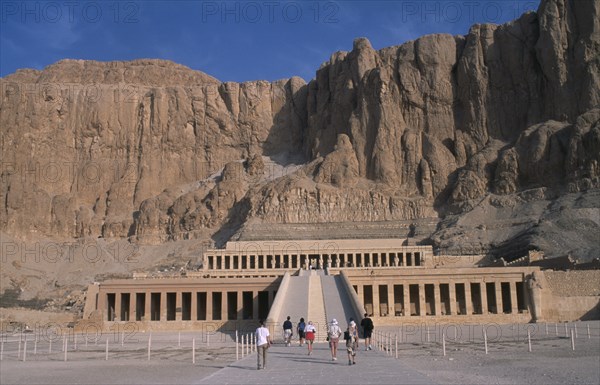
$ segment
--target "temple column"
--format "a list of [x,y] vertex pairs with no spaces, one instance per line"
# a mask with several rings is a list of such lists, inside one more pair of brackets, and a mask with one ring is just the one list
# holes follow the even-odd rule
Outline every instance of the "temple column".
[[177,291],[176,294],[176,301],[175,320],[177,321],[181,321],[182,319],[182,293],[181,291]]
[[411,315],[410,293],[410,288],[409,284],[405,282],[403,285],[403,295],[404,301],[403,306],[404,316],[410,317]]
[[494,282],[495,288],[496,302],[497,314],[503,314],[503,305],[502,290],[502,286],[500,281],[496,281]]
[[259,310],[259,303],[258,294],[259,292],[255,290],[254,292],[253,290],[253,318],[258,320],[259,318],[258,312]]
[[357,295],[363,306],[364,308],[365,304],[364,297],[364,292],[363,285],[357,285],[357,291],[356,289]]
[[197,320],[198,309],[197,304],[198,306],[197,297],[197,292],[192,290],[191,295],[191,302],[190,311],[191,315],[190,319],[193,321]]
[[470,282],[466,282],[464,283],[465,293],[465,309],[466,315],[470,315],[469,316],[473,314],[472,304],[471,287]]
[[225,291],[221,291],[221,321],[227,321],[228,319],[228,293],[225,289]]
[[101,312],[102,316],[102,320],[108,320],[107,299],[107,295],[109,295],[105,292],[99,292],[98,296],[98,300],[97,309]]
[[137,297],[137,293],[133,292],[135,293],[130,293],[129,312],[129,321],[136,321],[136,315]]
[[121,292],[116,292],[115,295],[115,321],[122,321],[121,318],[121,309],[122,305],[121,296],[122,296]]
[[434,283],[434,302],[435,310],[434,314],[437,316],[441,316],[446,311],[444,307],[444,309],[442,309],[442,305],[440,288],[440,284],[441,283],[438,282]]
[[425,290],[425,285],[421,283],[418,285],[419,291],[419,316],[424,316],[426,315],[426,311]]
[[481,308],[481,314],[488,314],[488,304],[487,293],[486,282],[481,280],[480,284],[480,288]]
[[448,285],[449,287],[449,293],[450,311],[450,315],[456,315],[458,314],[456,308],[456,290],[455,283],[451,281]]
[[395,304],[394,291],[394,287],[393,282],[389,282],[387,283],[388,293],[388,314],[391,316],[395,316]]
[[212,290],[207,290],[206,295],[206,320],[208,321],[212,321],[213,319],[213,294]]
[[510,288],[511,308],[511,313],[514,314],[518,314],[518,310],[517,289],[517,282],[510,282]]
[[167,319],[167,294],[164,290],[160,294],[160,299],[161,297],[160,304],[160,320],[162,321],[166,321]]
[[237,310],[236,315],[236,319],[238,320],[242,320],[243,318],[243,291],[237,291],[237,303],[236,308]]
[[372,284],[373,302],[374,312],[373,312],[375,316],[382,316],[381,312],[381,308],[379,290],[379,286],[377,282],[374,282],[373,286]]
[[152,319],[151,314],[151,291],[146,291],[145,296],[145,302],[144,319],[142,320],[149,321]]

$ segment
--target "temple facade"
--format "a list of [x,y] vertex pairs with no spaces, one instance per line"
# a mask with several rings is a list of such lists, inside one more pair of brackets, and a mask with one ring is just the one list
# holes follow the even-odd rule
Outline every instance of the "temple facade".
[[[322,302],[321,296],[347,301],[359,316],[365,311],[379,324],[391,325],[412,322],[527,322],[561,318],[552,305],[552,291],[543,292],[544,274],[539,267],[524,266],[510,267],[491,267],[483,256],[435,256],[430,246],[407,246],[404,239],[349,240],[230,242],[222,249],[209,249],[200,256],[201,266],[198,270],[186,270],[170,275],[135,274],[129,279],[110,280],[89,286],[84,318],[99,321],[106,327],[119,322],[133,322],[142,330],[196,329],[205,323],[253,322],[297,309],[281,310],[288,297],[300,307],[298,314],[311,315],[309,309]],[[593,295],[570,313],[573,317],[598,303],[598,296]],[[339,276],[339,285],[330,287],[315,280],[319,277]],[[296,282],[293,294],[289,282]],[[298,300],[299,293],[305,293],[305,298]],[[334,310],[323,308],[324,314]]]

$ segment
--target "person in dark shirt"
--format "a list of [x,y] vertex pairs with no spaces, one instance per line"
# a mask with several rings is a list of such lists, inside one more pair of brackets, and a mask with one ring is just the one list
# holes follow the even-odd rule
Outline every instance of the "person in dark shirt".
[[374,328],[373,322],[371,318],[369,318],[367,313],[365,313],[360,325],[363,329],[363,336],[365,340],[365,350],[372,350],[371,341],[372,332]]
[[297,326],[297,331],[299,338],[299,345],[302,346],[303,346],[305,338],[305,328],[306,326],[304,318],[300,318],[300,321]]
[[291,346],[291,339],[293,335],[293,329],[292,331],[293,326],[291,321],[290,320],[290,316],[287,316],[287,318],[285,322],[284,320],[283,327],[284,335],[284,339],[286,346]]

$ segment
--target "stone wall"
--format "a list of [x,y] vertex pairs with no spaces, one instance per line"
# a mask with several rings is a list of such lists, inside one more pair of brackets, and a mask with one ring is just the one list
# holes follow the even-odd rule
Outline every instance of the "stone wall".
[[543,320],[553,322],[562,322],[580,320],[600,319],[600,270],[591,270],[587,271],[544,271],[546,287],[542,287],[543,293]]

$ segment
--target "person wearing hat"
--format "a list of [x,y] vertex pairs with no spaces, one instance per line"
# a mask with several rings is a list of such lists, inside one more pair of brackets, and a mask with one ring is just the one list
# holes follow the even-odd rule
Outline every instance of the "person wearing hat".
[[337,361],[337,352],[340,335],[341,336],[342,332],[338,324],[338,322],[334,317],[330,324],[328,331],[328,339],[332,357],[332,361]]
[[308,321],[308,324],[305,329],[305,335],[307,343],[308,351],[308,355],[312,355],[313,347],[313,345],[315,337],[316,329],[312,321]]
[[356,351],[358,347],[358,331],[357,326],[354,320],[350,318],[347,330],[344,334],[344,338],[346,343],[346,347],[348,355],[348,364],[351,365],[356,364],[355,358],[356,354]]

